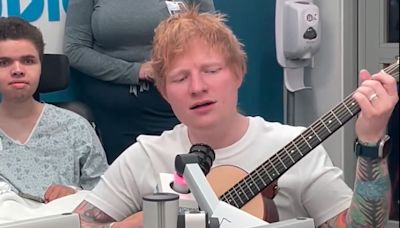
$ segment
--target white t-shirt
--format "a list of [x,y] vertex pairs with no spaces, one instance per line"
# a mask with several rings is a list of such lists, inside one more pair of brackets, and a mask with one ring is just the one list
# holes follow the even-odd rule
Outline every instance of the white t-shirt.
[[[173,130],[164,132],[161,136],[139,136],[137,142],[131,146],[113,163],[92,192],[86,200],[118,221],[142,209],[142,197],[154,193],[160,173],[174,173],[174,157],[178,154],[187,153],[191,146],[185,125],[181,124],[176,126]],[[279,178],[278,183],[280,189],[274,201],[278,209],[280,220],[284,220],[301,216],[313,218],[317,226],[338,214],[350,206],[352,194],[351,189],[343,182],[341,170],[333,165],[323,147],[319,146],[298,162]],[[271,156],[281,149],[305,129],[300,127],[294,127],[266,121],[260,117],[249,117],[249,128],[243,137],[235,143],[225,148],[215,150],[216,157],[213,166],[230,164],[239,167],[246,171],[250,172],[259,166]]]

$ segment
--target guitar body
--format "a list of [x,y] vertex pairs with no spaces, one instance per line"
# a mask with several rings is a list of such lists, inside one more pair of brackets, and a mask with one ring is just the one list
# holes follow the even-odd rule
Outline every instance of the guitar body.
[[[274,183],[268,187],[261,193],[256,196],[245,204],[241,209],[254,216],[269,222],[274,222],[279,221],[278,213],[275,205],[272,199],[276,193],[276,184]],[[232,187],[242,179],[248,175],[248,173],[241,169],[235,166],[223,165],[224,166],[219,166],[212,169],[210,171],[207,175],[207,179],[217,196],[219,197]]]

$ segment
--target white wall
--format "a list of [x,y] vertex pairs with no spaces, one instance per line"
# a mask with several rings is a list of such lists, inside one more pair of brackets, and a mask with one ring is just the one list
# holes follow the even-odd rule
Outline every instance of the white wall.
[[[356,88],[357,82],[356,33],[357,29],[356,16],[356,1],[340,0],[315,0],[314,3],[319,6],[322,32],[321,48],[315,57],[314,68],[305,70],[305,78],[306,84],[310,85],[312,89],[299,92],[295,94],[295,124],[298,125],[308,126],[340,102]],[[353,185],[354,173],[354,165],[355,161],[353,153],[354,128],[354,124],[351,120],[341,129],[328,138],[323,144],[327,150],[335,165],[345,170],[345,180],[349,185]]]

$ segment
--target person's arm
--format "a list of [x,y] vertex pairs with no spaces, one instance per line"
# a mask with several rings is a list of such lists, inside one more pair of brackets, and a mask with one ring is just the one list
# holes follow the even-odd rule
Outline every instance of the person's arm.
[[45,203],[48,203],[56,199],[69,195],[73,194],[77,192],[77,188],[72,186],[68,186],[57,184],[53,184],[49,186],[46,191],[43,198]]
[[110,227],[110,224],[115,221],[112,217],[108,215],[96,207],[86,201],[84,201],[72,212],[80,214],[80,220],[81,226],[82,228],[89,227]]
[[359,226],[366,227],[385,227],[387,222],[389,212],[390,200],[390,181],[386,159],[375,159],[373,160],[360,157],[357,162],[357,165],[353,196],[350,208],[344,211],[338,215],[319,226],[319,228],[348,227],[355,227]]
[[97,135],[94,129],[83,117],[80,121],[74,121],[79,127],[74,128],[76,129],[75,133],[76,141],[74,146],[76,149],[79,157],[80,173],[80,188],[90,190],[97,184],[101,177],[108,168],[107,158],[106,157],[105,152]]
[[142,63],[132,63],[103,54],[93,49],[93,41],[91,21],[94,4],[94,0],[70,0],[68,8],[65,26],[64,45],[64,53],[68,56],[71,66],[92,77],[105,81],[111,81],[120,84],[137,84],[139,72]]
[[114,228],[122,227],[141,228],[143,227],[143,213],[141,212],[136,213],[117,223],[112,217],[108,215],[104,212],[93,205],[86,201],[83,201],[73,212],[80,214],[80,222],[82,228],[107,228],[112,226]]
[[153,181],[148,181],[153,175],[152,166],[147,154],[143,151],[139,143],[135,143],[124,151],[111,165],[102,177],[96,186],[86,197],[84,201],[74,210],[81,216],[82,227],[107,227],[111,222],[115,222],[112,228],[119,227],[141,227],[142,223],[141,213],[142,197],[155,191],[154,190]]
[[[342,212],[333,218],[328,220],[318,227],[385,227],[387,223],[389,214],[391,193],[389,173],[387,162],[387,158],[382,158],[372,159],[359,157],[357,163],[354,191],[351,204],[349,209]],[[367,71],[360,71],[361,85],[355,93],[353,97],[357,101],[361,108],[361,112],[356,123],[356,131],[358,139],[363,142],[370,143],[376,143],[384,136],[390,116],[398,100],[398,95],[396,83],[393,77],[384,73],[375,74],[372,78]],[[375,93],[378,97],[374,100],[369,98]]]
[[74,173],[78,173],[81,175],[75,179],[80,181],[69,183],[70,185],[55,183],[51,184],[47,189],[44,195],[45,204],[59,198],[76,193],[79,190],[84,189],[91,190],[97,183],[100,179],[100,177],[106,170],[108,166],[104,150],[93,128],[86,119],[77,114],[69,114],[68,124],[67,122],[68,129],[67,131],[73,140],[73,144],[67,144],[74,149],[73,152],[74,153],[73,157],[77,159],[76,163],[79,163]]

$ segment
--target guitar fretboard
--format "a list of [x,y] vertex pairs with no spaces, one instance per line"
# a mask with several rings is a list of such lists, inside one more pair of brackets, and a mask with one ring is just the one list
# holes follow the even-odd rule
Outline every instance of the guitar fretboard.
[[[291,167],[346,123],[353,117],[359,113],[361,109],[357,102],[353,99],[351,94],[342,102],[320,118],[293,140],[285,146],[265,162],[249,174],[221,196],[220,199],[229,204],[239,208],[243,206],[261,192],[269,185],[276,180]],[[398,78],[398,61],[383,70],[388,73]]]

